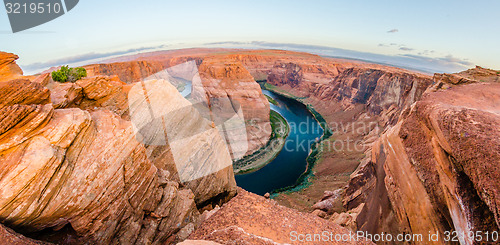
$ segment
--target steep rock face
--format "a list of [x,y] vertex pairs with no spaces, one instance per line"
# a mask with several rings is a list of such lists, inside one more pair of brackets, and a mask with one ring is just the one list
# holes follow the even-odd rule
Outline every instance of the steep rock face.
[[[169,82],[164,80],[150,80],[138,84],[132,87],[128,95],[128,100],[131,120],[137,133],[137,138],[145,144],[150,158],[158,168],[169,170],[174,178],[188,187],[194,192],[196,203],[200,205],[220,195],[232,197],[235,193],[235,183],[230,156],[223,137],[217,128],[212,127],[211,122],[202,117],[201,113],[187,100],[183,98]],[[156,154],[161,149],[167,154]]]
[[303,74],[301,66],[294,63],[286,63],[288,64],[276,65],[275,64],[274,68],[267,78],[270,83],[277,85],[282,85],[287,84],[293,88],[299,85],[303,80]]
[[271,132],[271,128],[269,120],[270,105],[260,88],[248,71],[238,62],[233,62],[224,57],[218,58],[205,58],[199,69],[202,87],[198,86],[193,86],[193,96],[206,96],[208,99],[208,103],[214,103],[213,107],[217,107],[216,102],[227,99],[236,112],[240,107],[243,113],[246,129],[246,136],[248,144],[246,154],[250,154],[266,144],[269,139]]
[[[111,77],[91,77],[66,87],[47,89],[37,82],[21,79],[1,82],[0,113],[0,219],[2,223],[23,233],[36,232],[38,238],[50,240],[53,233],[63,237],[69,234],[76,234],[69,242],[84,242],[138,244],[167,242],[171,243],[185,238],[196,224],[199,214],[197,207],[212,199],[223,199],[235,194],[236,186],[231,167],[189,182],[181,183],[175,167],[170,145],[155,146],[147,145],[137,139],[132,122],[122,115],[109,109],[126,107],[127,96],[124,84]],[[197,145],[184,145],[184,154],[195,157],[192,161],[197,162],[202,161],[207,166],[222,159],[230,166],[231,162],[222,138],[216,135],[208,135],[210,141],[205,140]],[[175,92],[171,104],[186,103],[173,87],[169,90]],[[82,103],[72,103],[77,99],[71,96],[79,86],[82,92]],[[59,95],[52,96],[54,104],[50,103],[50,89]],[[213,147],[201,147],[211,141]],[[166,118],[167,125],[177,123],[167,121],[174,119]],[[207,129],[211,125],[205,121]],[[201,155],[206,158],[195,159]],[[191,115],[187,114],[187,121]]]
[[0,50],[0,82],[7,81],[17,78],[23,75],[23,73],[21,69],[15,62],[19,57],[16,55],[11,53],[1,52]]
[[[332,109],[337,111],[346,110],[352,110],[357,104],[365,105],[368,112],[372,115],[376,115],[381,116],[386,123],[394,124],[400,112],[417,100],[431,83],[431,78],[427,76],[413,73],[396,69],[380,68],[372,68],[356,67],[344,68],[337,73],[337,69],[333,70],[312,70],[312,74],[307,74],[310,70],[304,68],[299,64],[286,64],[284,72],[279,69],[272,70],[268,80],[271,84],[283,87],[290,87],[291,91],[298,96],[308,98],[307,101],[311,103],[327,117],[333,113]],[[323,79],[313,79],[318,77],[318,71],[322,71],[323,76],[329,77],[328,82]]]
[[[376,223],[385,228],[396,225],[406,232],[420,233],[455,230],[459,232],[482,231],[499,231],[498,193],[500,189],[497,180],[500,174],[498,167],[500,160],[500,140],[500,84],[480,82],[484,79],[484,69],[476,68],[457,74],[436,74],[435,79],[435,86],[429,89],[424,96],[402,115],[397,125],[389,130],[373,145],[371,161],[354,174],[349,185],[344,202],[348,209],[356,207],[360,203],[366,203],[357,220],[359,229],[380,233],[379,229],[371,224]],[[498,81],[498,77],[494,77],[489,71],[489,81]],[[469,244],[474,242],[463,237],[460,242]],[[461,74],[468,74],[467,79]]]
[[[278,205],[275,201],[266,199],[263,197],[238,189],[238,195],[203,222],[200,226],[189,238],[195,240],[199,239],[212,241],[224,244],[304,244],[373,244],[361,238],[358,240],[354,239],[346,242],[336,241],[334,237],[330,237],[328,232],[334,234],[341,234],[345,237],[349,235],[349,230],[341,227],[333,223],[310,214],[301,213],[295,210]],[[328,233],[326,238],[313,237],[313,234],[324,234],[325,230]],[[310,234],[308,239],[305,234]]]

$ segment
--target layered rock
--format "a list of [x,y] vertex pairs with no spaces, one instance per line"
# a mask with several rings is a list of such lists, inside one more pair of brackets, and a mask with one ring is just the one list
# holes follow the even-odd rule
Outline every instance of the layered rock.
[[0,82],[7,81],[20,77],[24,74],[23,73],[20,67],[16,64],[15,59],[16,61],[19,57],[16,55],[11,53],[1,52],[0,50]]
[[69,83],[49,82],[46,87],[50,89],[50,97],[51,101],[56,109],[62,108],[73,107],[77,106],[81,101],[83,97],[82,87],[74,83]]
[[[443,233],[454,229],[460,233],[495,231],[499,230],[498,194],[500,187],[497,180],[500,174],[497,164],[500,160],[500,106],[500,83],[484,82],[486,72],[488,81],[498,81],[498,72],[479,68],[456,74],[435,74],[435,87],[430,88],[421,99],[402,115],[398,123],[376,141],[372,150],[371,161],[354,174],[346,193],[345,204],[348,209],[356,207],[361,203],[365,204],[357,219],[359,229],[375,233],[396,226],[403,232],[426,233],[430,231]],[[480,243],[463,236],[459,241],[464,244]]]
[[[271,84],[286,88],[299,97],[309,98],[305,101],[310,103],[330,121],[336,120],[330,116],[337,111],[353,110],[358,105],[366,105],[364,110],[373,115],[380,116],[384,124],[395,124],[400,112],[417,100],[431,83],[431,79],[427,76],[398,69],[361,67],[340,68],[334,67],[327,69],[308,69],[300,64],[285,64],[285,69],[278,69],[272,70],[268,80]],[[329,80],[318,78],[322,76],[331,78]]]
[[[243,67],[241,63],[230,60],[223,56],[216,58],[206,58],[200,66],[199,70],[201,81],[201,86],[193,86],[193,97],[206,97],[210,106],[214,108],[223,107],[233,107],[234,113],[237,114],[238,110],[242,110],[246,129],[246,137],[247,145],[241,149],[233,149],[233,159],[239,158],[245,154],[250,154],[262,147],[266,145],[271,133],[271,128],[269,120],[270,104],[262,92],[260,87],[255,81],[248,71]],[[227,100],[228,106],[219,105],[219,103]],[[241,154],[235,153],[242,150]],[[238,154],[240,157],[234,157]]]
[[84,66],[87,71],[88,76],[92,77],[98,75],[117,75],[121,81],[128,83],[134,83],[140,81],[144,78],[149,76],[162,70],[166,67],[159,63],[155,63],[144,61],[139,61],[137,62],[121,62],[109,64],[99,64]]
[[[235,194],[236,190],[230,157],[222,137],[207,121],[201,121],[191,113],[184,114],[184,120],[199,122],[196,127],[209,129],[202,140],[193,139],[183,146],[184,151],[176,154],[197,163],[201,161],[203,167],[209,167],[213,164],[218,165],[223,161],[226,168],[190,181],[181,181],[172,151],[172,144],[148,145],[139,138],[132,122],[125,116],[128,105],[127,87],[116,78],[99,76],[87,78],[74,84],[48,84],[49,90],[39,82],[20,79],[0,83],[0,168],[0,219],[2,223],[20,232],[48,240],[64,238],[67,242],[115,243],[134,244],[173,242],[186,238],[196,225],[199,214],[197,206],[201,207],[213,200],[223,200]],[[164,106],[191,105],[172,87],[168,88],[171,98]],[[179,125],[178,118],[163,117],[166,126]]]

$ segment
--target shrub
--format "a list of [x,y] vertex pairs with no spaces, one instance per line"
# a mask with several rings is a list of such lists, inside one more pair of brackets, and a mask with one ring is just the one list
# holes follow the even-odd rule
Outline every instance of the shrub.
[[87,76],[87,73],[85,69],[80,67],[76,68],[70,68],[67,66],[62,66],[60,69],[51,73],[53,81],[57,81],[62,83],[67,82],[74,82],[82,78]]

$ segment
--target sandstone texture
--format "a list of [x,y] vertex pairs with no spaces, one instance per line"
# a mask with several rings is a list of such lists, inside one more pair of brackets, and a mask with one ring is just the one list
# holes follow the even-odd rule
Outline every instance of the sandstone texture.
[[[455,230],[459,232],[498,231],[500,226],[498,203],[499,182],[500,144],[500,85],[497,72],[478,67],[458,74],[435,74],[434,79],[434,86],[428,89],[421,98],[402,114],[397,124],[382,135],[373,145],[371,160],[352,176],[344,201],[345,205],[349,210],[364,202],[364,207],[357,217],[358,229],[374,232],[396,226],[403,232],[422,233]],[[466,237],[459,240],[463,244],[482,243]]]
[[[203,139],[192,138],[183,147],[184,151],[172,153],[173,144],[151,145],[138,138],[135,124],[130,120],[128,92],[131,88],[117,77],[101,76],[88,77],[73,84],[58,84],[47,80],[46,74],[31,80],[20,76],[13,80],[3,79],[14,75],[1,75],[0,87],[0,221],[17,232],[42,240],[61,243],[136,244],[168,244],[183,240],[197,227],[199,214],[198,208],[222,202],[237,193],[229,154],[223,139],[208,121],[199,121],[192,112],[184,114],[184,120],[198,122],[192,127],[209,129]],[[227,167],[190,181],[182,181],[176,165],[175,154],[196,163],[201,162],[203,167],[219,166],[223,162]],[[170,98],[164,106],[174,107],[182,105],[189,108],[190,104],[171,86]],[[15,244],[22,236],[2,229],[2,238]],[[180,130],[168,128],[179,124],[178,118],[162,117],[166,130]],[[12,56],[8,56],[0,64],[9,64],[12,68]],[[193,131],[187,127],[184,131]]]
[[313,233],[321,234],[324,230],[333,234],[349,234],[349,230],[341,227],[329,221],[320,218],[314,215],[302,213],[279,205],[274,201],[239,189],[237,196],[227,203],[222,206],[220,210],[216,212],[200,225],[200,227],[188,238],[196,240],[199,239],[212,241],[224,244],[331,244],[373,244],[361,238],[359,241],[345,242],[327,241],[318,239],[307,241],[304,236],[304,241],[297,241],[292,234],[315,234]]
[[17,78],[23,75],[21,68],[17,65],[15,61],[19,58],[17,55],[11,53],[1,52],[0,50],[0,82],[7,81]]
[[[193,87],[193,94],[199,96],[208,96],[208,103],[213,102],[220,101],[226,98],[231,103],[230,107],[241,108],[246,126],[246,136],[248,144],[243,150],[244,151],[241,155],[250,154],[262,147],[266,145],[271,133],[271,128],[269,118],[270,104],[262,92],[259,86],[251,75],[240,62],[232,61],[223,55],[222,57],[204,59],[199,68],[200,75],[202,83],[202,88],[198,87]],[[220,106],[215,103],[212,106],[216,108]],[[198,94],[203,92],[203,95]]]

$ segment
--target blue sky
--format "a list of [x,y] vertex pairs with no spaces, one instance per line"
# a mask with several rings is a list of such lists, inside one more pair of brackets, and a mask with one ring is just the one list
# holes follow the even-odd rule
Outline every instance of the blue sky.
[[0,10],[0,50],[15,53],[21,57],[18,62],[24,68],[36,63],[42,63],[35,67],[68,61],[76,57],[89,57],[93,54],[118,54],[125,50],[149,47],[166,49],[205,46],[209,43],[216,43],[208,46],[245,46],[250,42],[302,44],[334,48],[327,55],[347,56],[337,50],[352,51],[372,57],[370,53],[396,58],[382,62],[400,65],[398,58],[415,59],[428,63],[430,67],[442,65],[437,71],[459,70],[478,65],[500,70],[500,15],[500,1],[402,1],[390,0],[366,1],[279,1],[275,0],[259,1],[124,1],[112,0],[100,1],[82,0],[75,8],[65,15],[50,22],[23,32],[12,34],[5,10]]

